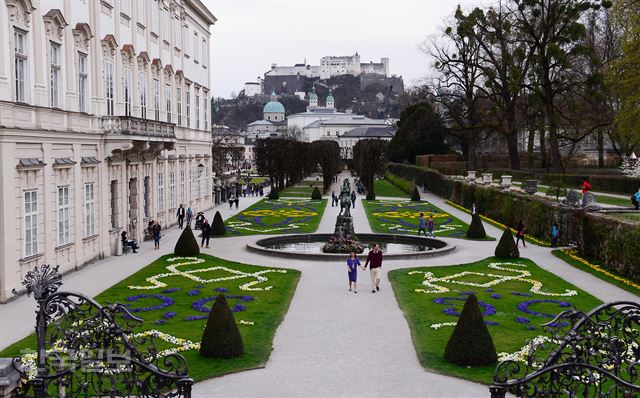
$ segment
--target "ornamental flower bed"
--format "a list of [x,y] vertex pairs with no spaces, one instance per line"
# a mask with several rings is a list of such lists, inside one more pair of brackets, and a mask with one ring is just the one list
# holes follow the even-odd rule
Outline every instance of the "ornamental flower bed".
[[[268,268],[231,262],[205,255],[194,258],[177,258],[166,255],[100,294],[96,299],[99,303],[122,302],[133,315],[145,321],[137,331],[138,335],[153,334],[161,339],[157,348],[162,355],[179,352],[187,358],[190,374],[196,381],[263,365],[271,353],[273,336],[287,309],[300,273],[294,270]],[[204,326],[212,304],[219,293],[225,293],[242,335],[246,350],[243,356],[231,359],[214,359],[201,357],[198,352]],[[31,336],[1,351],[2,357],[11,357],[23,354],[20,350],[36,348],[35,337]],[[64,351],[64,342],[59,342],[59,348]]]
[[[446,362],[443,357],[444,349],[457,321],[468,294],[476,294],[485,323],[499,353],[513,353],[521,349],[527,341],[541,334],[543,330],[539,325],[551,321],[554,316],[565,310],[576,308],[587,311],[600,304],[599,300],[552,274],[540,268],[529,259],[507,260],[489,258],[480,262],[455,266],[400,269],[389,272],[389,277],[399,303],[409,323],[419,359],[426,368],[487,384],[491,383],[495,366],[459,367]],[[566,324],[562,323],[553,327],[564,330]]]
[[291,199],[262,200],[225,221],[226,227],[226,236],[233,236],[263,234],[282,234],[315,232],[325,209],[328,200]]
[[407,200],[376,200],[372,201],[363,201],[363,205],[373,232],[383,233],[417,235],[419,220],[419,216],[422,212],[427,221],[432,214],[434,217],[434,233],[436,237],[440,236],[465,238],[468,225],[460,220],[434,205],[426,201],[418,202]]

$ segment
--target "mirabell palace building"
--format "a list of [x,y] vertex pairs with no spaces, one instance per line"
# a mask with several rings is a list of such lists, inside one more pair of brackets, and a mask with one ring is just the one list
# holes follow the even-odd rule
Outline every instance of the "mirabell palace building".
[[209,96],[210,82],[210,29],[217,19],[199,0],[0,0],[0,303],[10,299],[25,273],[37,264],[59,265],[63,273],[104,257],[119,254],[121,231],[127,231],[130,237],[142,241],[149,220],[158,220],[164,228],[174,223],[176,209],[182,202],[202,211],[212,207],[211,137]]

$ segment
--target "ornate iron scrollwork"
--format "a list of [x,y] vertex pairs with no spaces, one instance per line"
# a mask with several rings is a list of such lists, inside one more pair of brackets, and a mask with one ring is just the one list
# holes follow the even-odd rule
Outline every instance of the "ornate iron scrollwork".
[[133,396],[152,397],[190,397],[193,380],[189,378],[186,360],[176,353],[160,356],[156,339],[153,334],[135,333],[134,329],[142,324],[142,320],[134,316],[121,304],[111,304],[104,306],[81,294],[56,291],[62,283],[57,268],[44,265],[29,272],[23,281],[28,293],[33,293],[38,304],[36,325],[37,343],[36,360],[29,363],[24,356],[14,358],[14,366],[21,374],[24,381],[17,395],[27,397],[84,397],[107,396],[129,397]]
[[634,397],[640,396],[640,386],[638,376],[640,356],[640,343],[638,339],[640,331],[640,304],[632,302],[616,302],[601,305],[588,313],[572,310],[563,312],[544,326],[550,336],[530,342],[530,350],[524,361],[506,360],[497,365],[494,375],[494,383],[490,388],[491,398],[504,398],[508,391],[519,397]]

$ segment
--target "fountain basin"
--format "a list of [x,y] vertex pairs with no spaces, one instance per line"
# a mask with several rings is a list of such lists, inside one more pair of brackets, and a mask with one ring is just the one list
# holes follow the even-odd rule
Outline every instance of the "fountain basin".
[[[253,243],[247,243],[247,248],[251,251],[267,255],[291,258],[309,259],[331,261],[337,261],[345,259],[349,255],[342,253],[322,253],[322,247],[333,234],[296,234],[292,235],[283,235],[261,239]],[[366,256],[369,247],[375,243],[379,243],[385,259],[403,259],[422,258],[441,255],[455,250],[455,245],[435,238],[429,238],[406,235],[380,234],[356,234],[359,241],[365,245],[365,252],[358,256]]]

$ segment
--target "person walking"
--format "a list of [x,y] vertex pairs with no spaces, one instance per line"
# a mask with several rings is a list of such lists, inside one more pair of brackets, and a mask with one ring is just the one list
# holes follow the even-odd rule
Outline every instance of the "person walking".
[[159,250],[160,246],[161,230],[161,226],[159,222],[158,221],[154,221],[154,223],[152,227],[153,238],[155,246],[155,250]]
[[179,229],[182,229],[184,224],[184,220],[186,212],[185,207],[184,209],[184,204],[180,204],[179,208],[177,209],[177,213],[176,213]]
[[474,202],[471,207],[471,214],[474,215],[475,215],[477,211],[476,209],[476,205]]
[[522,241],[523,245],[523,247],[526,247],[525,240],[525,232],[526,228],[521,220],[518,224],[516,232],[516,244],[518,247],[519,241]]
[[557,222],[554,222],[551,233],[552,237],[551,247],[555,248],[557,245],[559,238],[559,231],[558,227]]
[[201,226],[202,239],[201,242],[201,247],[203,247],[206,241],[206,248],[209,248],[209,244],[211,231],[211,226],[206,218],[204,220]]
[[380,282],[380,272],[382,264],[382,252],[380,249],[378,244],[375,244],[373,250],[369,251],[363,270],[369,266],[372,286],[372,293],[375,293],[380,290],[379,286]]
[[332,195],[331,193],[332,199],[332,207],[335,207],[337,200],[337,198],[335,194],[335,191],[332,191]]
[[352,204],[352,208],[355,208],[356,196],[356,195],[355,191],[352,191],[350,196]]
[[189,206],[186,211],[186,215],[187,227],[188,225],[191,229],[191,224],[193,216],[193,209]]
[[631,196],[631,201],[636,211],[640,209],[640,188],[635,194]]
[[352,286],[354,293],[357,293],[357,267],[361,265],[360,261],[355,251],[351,251],[350,256],[347,260],[347,267],[349,283],[349,291],[352,291]]
[[420,213],[418,221],[419,221],[418,226],[418,236],[420,236],[420,233],[423,232],[426,238],[427,236],[426,228],[427,226],[426,219],[424,218],[424,214],[422,213]]
[[427,220],[427,224],[428,236],[434,238],[435,236],[433,232],[435,224],[433,214],[431,214],[429,219]]
[[592,185],[589,183],[587,178],[585,177],[581,186],[582,192],[582,207],[585,207],[586,203],[586,194],[589,193],[592,188]]

